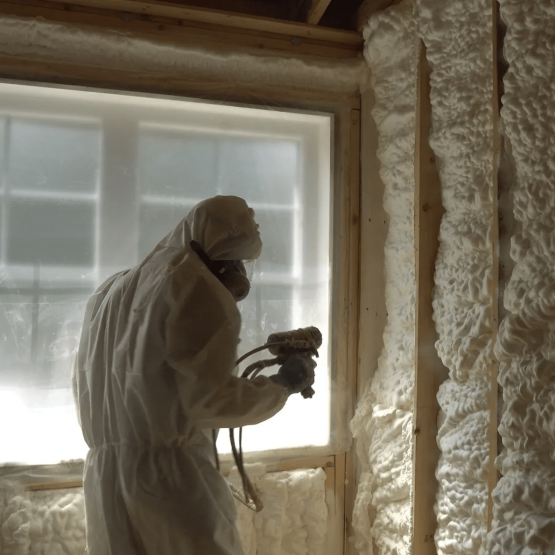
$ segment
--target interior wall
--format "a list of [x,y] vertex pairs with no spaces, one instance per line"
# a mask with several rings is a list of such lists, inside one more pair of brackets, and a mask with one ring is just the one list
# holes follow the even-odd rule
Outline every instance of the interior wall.
[[[450,374],[437,396],[442,409],[438,441],[442,454],[436,472],[439,488],[436,505],[438,527],[435,537],[435,551],[440,554],[545,554],[555,551],[555,301],[555,140],[555,64],[555,12],[552,1],[500,0],[501,16],[508,27],[503,49],[509,67],[505,78],[500,121],[516,180],[503,202],[504,210],[512,207],[516,228],[501,221],[502,233],[510,234],[510,263],[503,266],[513,270],[505,287],[503,319],[495,345],[495,242],[495,141],[493,33],[492,0],[417,0],[413,16],[418,32],[426,44],[431,73],[432,134],[430,138],[440,175],[444,210],[436,267],[433,309],[439,340],[436,347]],[[362,471],[359,493],[358,522],[356,545],[361,553],[402,553],[408,547],[401,535],[395,536],[382,526],[381,513],[387,505],[375,500],[377,489],[374,472],[386,470],[376,463],[389,452],[390,469],[394,469],[399,442],[395,434],[378,436],[375,400],[371,392],[380,376],[380,366],[355,416],[353,429],[358,439]],[[494,506],[492,532],[488,535],[487,511],[488,495],[489,438],[490,402],[491,359],[494,351],[500,362],[499,383],[503,389],[504,402],[499,430],[504,447],[496,462],[502,476],[493,494]],[[372,84],[376,90],[376,106],[380,106],[381,68],[371,54],[374,28],[371,20],[367,33],[367,58],[373,73]],[[394,87],[390,88],[385,120],[396,121],[399,100]],[[388,49],[391,75],[402,65],[396,47]],[[393,10],[373,17],[384,33]],[[388,305],[389,318],[383,342],[386,352],[392,315]],[[391,291],[396,279],[386,271],[386,291]],[[405,513],[401,509],[389,524],[401,522]],[[380,147],[386,136],[377,118]],[[377,544],[378,529],[382,542]]]
[[[372,272],[385,272],[385,295],[386,319],[382,350],[374,373],[359,401],[351,426],[356,441],[359,470],[359,482],[353,517],[354,545],[360,554],[402,554],[411,552],[412,519],[411,499],[413,466],[412,460],[413,434],[415,311],[414,198],[415,191],[414,162],[417,71],[419,51],[419,42],[412,17],[413,3],[408,0],[371,18],[364,32],[366,43],[364,54],[371,70],[371,83],[375,101],[372,110],[378,137],[377,154],[380,164],[380,175],[384,188],[382,203],[389,223],[384,248],[384,267],[373,267]],[[370,349],[375,340],[368,337],[375,327],[361,327],[360,343],[364,354],[364,346],[368,341]],[[370,374],[374,368],[361,368],[361,376]],[[363,282],[360,287],[363,291],[375,282]],[[373,152],[361,151],[361,157],[372,156]],[[368,365],[373,363],[363,356],[361,360]],[[363,236],[362,244],[372,245]],[[373,256],[365,249],[362,256]],[[368,225],[363,231],[373,231]],[[361,312],[367,308],[362,303]],[[375,289],[371,294],[379,296]]]
[[431,84],[432,127],[430,142],[436,157],[445,211],[441,224],[434,282],[433,315],[439,337],[436,347],[442,361],[449,371],[449,377],[440,387],[438,398],[440,408],[438,442],[441,453],[436,471],[439,487],[435,509],[438,521],[435,541],[438,553],[475,554],[486,545],[487,523],[489,431],[489,401],[494,331],[492,318],[493,262],[491,241],[495,215],[493,174],[494,148],[492,37],[492,0],[457,1],[419,0],[417,16],[419,31],[427,47],[427,58],[431,67]]
[[508,69],[504,79],[501,116],[502,130],[508,142],[517,179],[509,191],[516,225],[509,251],[515,265],[504,293],[504,307],[508,314],[501,323],[495,354],[500,359],[499,382],[503,388],[504,408],[499,430],[504,447],[496,462],[502,476],[493,494],[494,516],[489,553],[496,555],[526,554],[537,555],[555,552],[555,163],[555,8],[553,2],[528,0],[499,0],[501,16],[508,27],[503,46]]

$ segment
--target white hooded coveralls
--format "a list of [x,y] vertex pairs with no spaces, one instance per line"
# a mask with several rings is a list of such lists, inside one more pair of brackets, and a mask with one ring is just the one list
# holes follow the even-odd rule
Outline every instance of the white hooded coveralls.
[[249,380],[233,377],[241,320],[233,297],[190,248],[189,241],[196,240],[213,260],[254,259],[260,255],[261,243],[252,211],[241,198],[220,196],[201,202],[160,242],[138,266],[110,277],[93,295],[87,305],[74,376],[74,386],[82,431],[90,449],[85,463],[84,482],[88,555],[231,555],[244,554],[235,525],[236,507],[227,483],[215,468],[211,429],[256,424],[271,417],[285,405],[287,391],[264,376]]

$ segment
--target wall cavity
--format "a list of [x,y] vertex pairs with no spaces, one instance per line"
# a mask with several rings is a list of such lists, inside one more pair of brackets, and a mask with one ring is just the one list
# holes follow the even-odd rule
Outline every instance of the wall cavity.
[[505,94],[502,99],[501,122],[504,134],[509,141],[516,170],[516,181],[511,190],[516,229],[511,241],[511,257],[515,264],[503,299],[508,314],[502,322],[495,352],[500,361],[498,382],[503,386],[504,410],[499,429],[503,442],[503,451],[496,461],[502,476],[493,494],[494,514],[489,552],[493,555],[527,554],[537,555],[555,552],[555,230],[555,5],[552,1],[522,0],[500,0],[501,16],[507,25],[504,52],[509,67],[504,79]]
[[[327,532],[328,512],[325,496],[325,472],[321,468],[286,472],[266,473],[263,464],[249,468],[249,475],[259,490],[264,504],[264,510],[257,514],[238,502],[238,519],[237,524],[246,555],[323,555]],[[86,551],[84,501],[82,488],[33,492],[29,491],[0,490],[0,554],[5,555],[28,555],[41,553],[52,555],[85,555]],[[230,481],[241,488],[241,481],[236,471],[231,473]]]
[[427,48],[427,57],[431,67],[432,132],[430,142],[436,156],[445,211],[441,224],[439,252],[437,256],[433,302],[434,319],[439,338],[436,346],[443,363],[449,370],[449,378],[441,385],[438,395],[440,410],[438,440],[441,454],[436,473],[439,485],[435,510],[439,522],[435,537],[438,554],[476,554],[485,545],[487,529],[489,391],[492,351],[492,262],[491,229],[493,218],[493,188],[492,25],[492,0],[419,0],[417,15],[419,30]]
[[[325,487],[326,475],[322,468],[297,470],[287,472],[265,473],[263,465],[256,465],[248,469],[249,476],[260,492],[264,507],[263,511],[256,513],[239,503],[238,508],[238,527],[246,555],[324,555],[324,548],[327,534],[328,512],[325,496]],[[235,471],[230,477],[230,481],[240,488],[241,481]]]
[[413,3],[406,0],[400,4],[372,16],[364,32],[366,42],[364,54],[371,70],[371,83],[376,98],[372,113],[379,135],[377,155],[381,163],[380,175],[385,187],[383,203],[389,218],[389,226],[385,247],[385,267],[387,320],[383,338],[384,344],[375,373],[358,405],[350,427],[356,440],[360,474],[353,518],[354,536],[351,540],[361,555],[409,554],[412,549],[412,510],[411,506],[413,434],[415,311],[414,198],[414,155],[417,71],[419,44],[412,17]]

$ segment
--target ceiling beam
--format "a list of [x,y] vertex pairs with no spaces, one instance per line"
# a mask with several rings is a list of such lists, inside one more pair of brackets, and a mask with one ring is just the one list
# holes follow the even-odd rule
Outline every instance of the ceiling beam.
[[320,27],[300,23],[203,8],[179,5],[157,0],[64,0],[52,0],[52,3],[58,3],[67,6],[82,6],[113,11],[133,13],[143,15],[169,17],[199,23],[286,35],[292,37],[323,40],[329,42],[354,46],[360,46],[364,42],[359,32]]
[[261,32],[243,28],[208,24],[168,17],[136,14],[114,10],[100,9],[48,0],[0,0],[0,16],[4,15],[28,18],[43,18],[47,21],[80,27],[80,26],[124,33],[132,37],[153,40],[159,43],[178,44],[184,47],[196,47],[227,52],[231,48],[269,56],[286,54],[290,56],[320,59],[356,59],[360,57],[363,41],[360,35],[360,44],[356,45],[320,40],[316,38],[301,38],[285,34],[269,32]]
[[307,23],[313,25],[317,25],[320,21],[331,1],[332,0],[312,0],[310,9],[309,10],[307,18]]

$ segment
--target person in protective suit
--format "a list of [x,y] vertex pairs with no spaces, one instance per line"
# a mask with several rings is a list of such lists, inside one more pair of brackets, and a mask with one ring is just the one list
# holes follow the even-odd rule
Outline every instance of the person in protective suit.
[[84,482],[88,555],[235,555],[244,554],[235,524],[236,506],[227,482],[216,469],[211,429],[256,425],[277,413],[284,405],[289,394],[300,391],[313,383],[313,374],[294,384],[281,374],[247,380],[233,376],[241,322],[236,300],[245,295],[245,278],[237,275],[238,261],[258,258],[262,245],[253,212],[242,198],[218,196],[199,203],[137,266],[108,278],[96,291],[87,304],[73,381],[80,423],[90,450],[85,461]]

